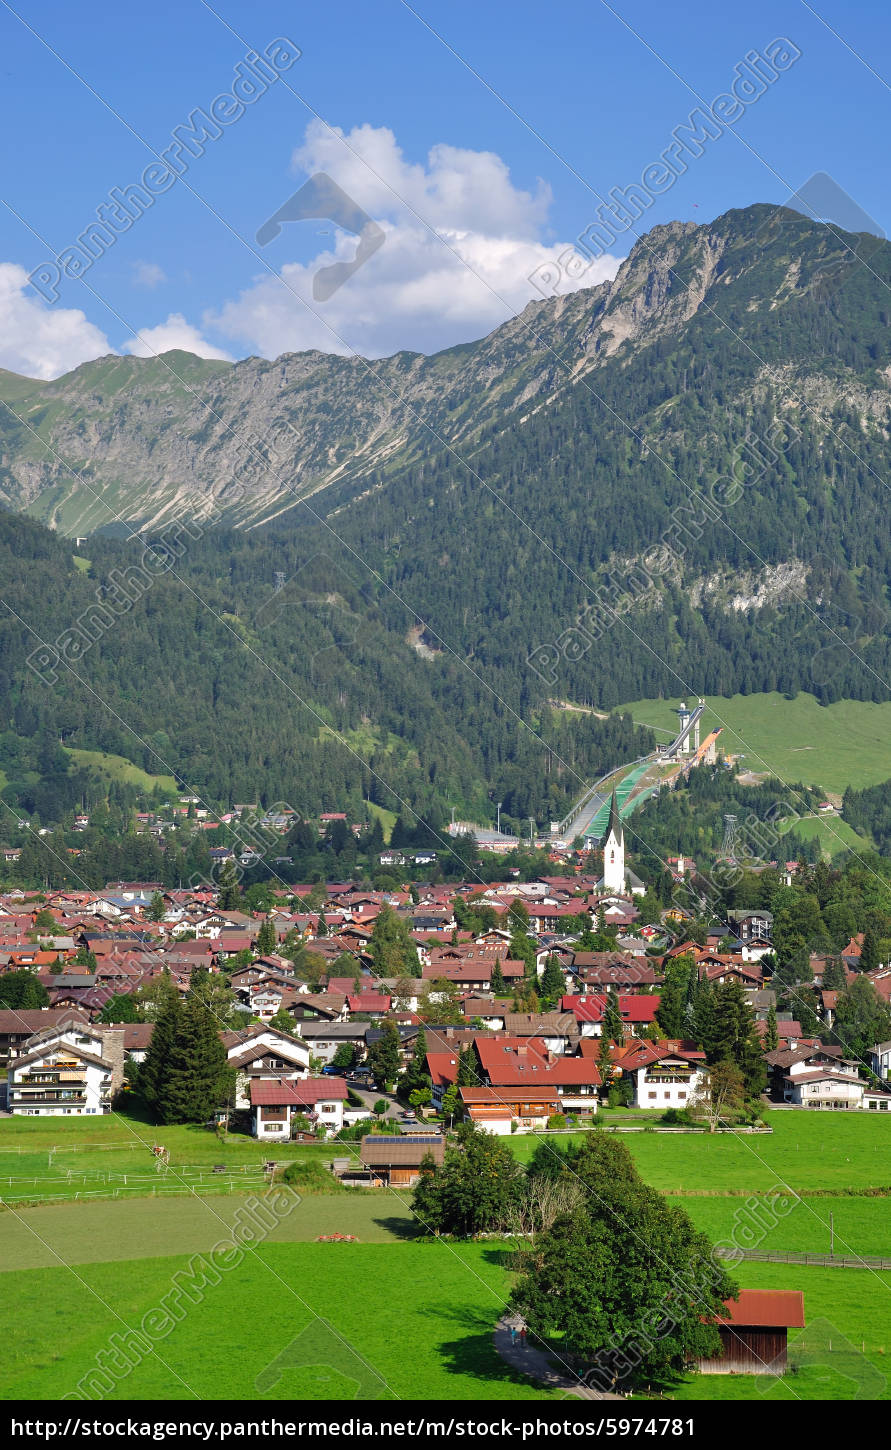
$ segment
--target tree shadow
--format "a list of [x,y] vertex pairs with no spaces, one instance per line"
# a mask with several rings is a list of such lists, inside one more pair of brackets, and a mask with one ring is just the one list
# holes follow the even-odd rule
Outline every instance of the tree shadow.
[[420,1237],[425,1231],[422,1225],[415,1218],[397,1215],[372,1219],[375,1224],[397,1239],[410,1240]]
[[534,1379],[513,1368],[498,1355],[493,1343],[493,1324],[484,1331],[441,1343],[438,1348],[445,1370],[449,1373],[460,1375],[491,1383],[495,1382],[528,1386],[537,1383]]
[[487,1262],[502,1269],[511,1270],[516,1269],[518,1250],[517,1244],[504,1247],[488,1247],[483,1250],[481,1257]]

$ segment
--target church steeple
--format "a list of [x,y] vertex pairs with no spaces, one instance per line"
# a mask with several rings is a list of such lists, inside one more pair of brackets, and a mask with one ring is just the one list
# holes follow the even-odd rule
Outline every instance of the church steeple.
[[615,787],[612,793],[609,815],[606,832],[600,844],[605,848],[612,834],[617,846],[624,848],[624,834],[617,803]]
[[604,864],[602,884],[605,890],[624,894],[626,887],[624,833],[617,803],[615,788],[612,795],[606,833],[602,841]]

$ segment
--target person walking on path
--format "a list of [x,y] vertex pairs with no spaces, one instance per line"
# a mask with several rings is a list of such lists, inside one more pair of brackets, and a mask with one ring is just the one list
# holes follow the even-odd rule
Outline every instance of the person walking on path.
[[526,1325],[522,1324],[519,1331],[519,1335],[522,1348],[526,1348],[527,1338],[527,1332]]
[[510,1329],[511,1345],[516,1346],[517,1330],[515,1324],[511,1324]]

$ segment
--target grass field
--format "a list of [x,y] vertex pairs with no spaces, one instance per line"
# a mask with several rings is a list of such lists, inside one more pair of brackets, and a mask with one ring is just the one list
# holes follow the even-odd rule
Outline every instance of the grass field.
[[[100,1119],[74,1119],[61,1123],[39,1118],[13,1118],[0,1121],[0,1201],[10,1204],[115,1195],[124,1199],[144,1194],[215,1193],[253,1189],[264,1185],[263,1165],[267,1161],[330,1160],[333,1150],[329,1144],[260,1144],[247,1136],[232,1134],[221,1140],[205,1128],[177,1126],[162,1128],[149,1125],[136,1116],[116,1112]],[[154,1144],[164,1145],[170,1152],[169,1168],[161,1170],[151,1150]],[[344,1145],[338,1152],[357,1151],[356,1145]]]
[[[891,1122],[868,1113],[825,1113],[783,1110],[765,1113],[765,1121],[775,1130],[769,1135],[717,1134],[662,1135],[645,1131],[620,1135],[645,1180],[663,1192],[713,1192],[718,1194],[764,1192],[786,1185],[798,1192],[831,1189],[891,1188]],[[536,1137],[519,1135],[508,1140],[520,1161],[527,1161],[536,1147]]]
[[833,857],[849,849],[861,851],[874,849],[872,841],[856,831],[845,821],[838,816],[805,817],[795,823],[793,828],[797,836],[806,840],[818,839],[823,853]]
[[[502,1312],[509,1283],[502,1252],[482,1245],[266,1244],[202,1292],[164,1339],[125,1377],[116,1375],[111,1389],[95,1398],[152,1400],[210,1398],[290,1400],[399,1398],[445,1400],[543,1399],[550,1396],[510,1371],[494,1353],[491,1327]],[[7,1302],[17,1309],[8,1319],[0,1377],[2,1398],[55,1399],[74,1390],[116,1333],[124,1338],[172,1289],[172,1276],[189,1262],[181,1256],[11,1273],[3,1279]],[[281,1354],[292,1366],[270,1367]]]
[[[726,754],[741,755],[743,767],[754,772],[771,774],[790,784],[799,781],[820,785],[826,790],[840,795],[848,784],[859,789],[891,778],[891,753],[888,742],[891,731],[891,703],[841,701],[823,708],[812,695],[801,693],[793,701],[776,692],[708,699],[702,725],[702,739],[709,730],[724,726],[719,745]],[[619,708],[632,714],[635,723],[649,725],[663,742],[676,735],[678,699],[634,702]]]
[[152,792],[157,786],[170,796],[176,796],[178,791],[177,783],[171,775],[156,775],[150,774],[123,757],[112,753],[64,747],[66,753],[79,766],[97,771],[111,780],[134,785],[147,792]]
[[[387,1395],[452,1400],[548,1397],[547,1393],[511,1373],[493,1353],[491,1334],[510,1290],[509,1249],[496,1243],[417,1243],[406,1192],[299,1196],[245,1260],[185,1300],[170,1333],[124,1378],[116,1373],[93,1398],[151,1400],[226,1397],[240,1399],[353,1399]],[[3,1212],[0,1263],[10,1314],[0,1372],[0,1397],[51,1400],[75,1389],[114,1333],[125,1335],[170,1292],[172,1275],[231,1235],[233,1226],[264,1194],[53,1203]],[[891,1186],[891,1123],[874,1115],[774,1112],[766,1116],[775,1132],[764,1136],[622,1134],[645,1179],[670,1193],[712,1240],[775,1251],[829,1251],[829,1212],[834,1214],[836,1254],[891,1254],[891,1197],[855,1196],[867,1187]],[[670,1391],[678,1399],[890,1397],[886,1357],[891,1355],[890,1272],[746,1262],[731,1269],[742,1286],[804,1290],[806,1363],[782,1381],[748,1376],[692,1376]],[[233,1135],[225,1145],[201,1129],[150,1129],[135,1119],[61,1123],[25,1119],[0,1121],[0,1167],[14,1159],[36,1169],[61,1136],[65,1143],[53,1160],[89,1164],[151,1156],[141,1140],[167,1142],[173,1162],[256,1166],[271,1150]],[[331,1156],[331,1146],[280,1146],[280,1156]],[[528,1160],[537,1139],[517,1136],[507,1140],[519,1159]],[[319,1233],[355,1233],[358,1244],[316,1244]],[[771,1196],[788,1187],[805,1195],[784,1212]],[[283,1353],[287,1363],[267,1369]]]
[[[255,1194],[240,1194],[212,1199],[180,1198],[50,1204],[11,1211],[3,1216],[0,1243],[0,1272],[49,1267],[61,1261],[80,1265],[169,1255],[172,1245],[188,1254],[208,1251],[226,1232],[246,1206],[263,1198],[262,1188]],[[421,1232],[409,1209],[410,1193],[389,1194],[376,1191],[352,1191],[333,1195],[293,1196],[293,1206],[270,1233],[270,1242],[312,1242],[322,1234],[339,1233],[356,1235],[362,1243],[394,1243],[411,1239]]]

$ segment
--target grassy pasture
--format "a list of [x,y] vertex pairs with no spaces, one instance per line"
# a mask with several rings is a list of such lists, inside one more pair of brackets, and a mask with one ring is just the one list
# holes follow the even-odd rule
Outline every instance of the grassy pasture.
[[[116,1381],[102,1399],[181,1400],[197,1398],[339,1400],[401,1397],[453,1400],[541,1399],[549,1396],[508,1369],[493,1351],[492,1327],[503,1308],[509,1283],[500,1251],[477,1245],[266,1243],[211,1286],[132,1372]],[[2,1398],[55,1399],[74,1390],[114,1333],[124,1336],[171,1291],[172,1274],[187,1267],[186,1257],[13,1272],[3,1280],[9,1301],[15,1303],[0,1369]],[[268,1369],[283,1351],[293,1360],[291,1368]]]
[[[121,1261],[169,1255],[174,1244],[181,1253],[206,1252],[225,1235],[241,1211],[264,1198],[262,1189],[255,1194],[239,1194],[207,1200],[191,1197],[82,1202],[77,1204],[48,1204],[11,1211],[3,1217],[0,1244],[0,1273],[55,1266],[59,1261],[80,1264]],[[353,1190],[339,1194],[307,1196],[293,1195],[293,1206],[270,1233],[269,1242],[313,1242],[319,1235],[337,1232],[356,1235],[362,1243],[394,1243],[414,1237],[419,1231],[407,1205],[411,1194]]]
[[[886,1117],[862,1112],[827,1113],[787,1110],[765,1112],[765,1120],[774,1130],[771,1135],[717,1134],[664,1135],[645,1131],[621,1134],[644,1179],[663,1192],[763,1193],[787,1185],[798,1192],[826,1189],[861,1189],[869,1187],[891,1187],[891,1124]],[[516,1136],[508,1141],[520,1161],[528,1161],[539,1139],[532,1135]]]
[[[415,1243],[407,1193],[345,1193],[300,1197],[259,1247],[202,1293],[156,1349],[102,1397],[145,1400],[205,1398],[336,1400],[392,1395],[448,1400],[538,1398],[547,1394],[510,1372],[494,1354],[490,1335],[511,1287],[507,1248],[493,1243]],[[51,1400],[74,1389],[112,1335],[133,1327],[170,1292],[172,1275],[230,1235],[236,1213],[250,1204],[248,1194],[223,1197],[60,1203],[4,1212],[0,1266],[9,1304],[15,1304],[0,1372],[0,1397]],[[857,1190],[891,1184],[891,1126],[873,1115],[770,1112],[771,1136],[622,1134],[644,1177],[674,1198],[712,1238],[775,1251],[828,1251],[828,1212],[835,1214],[836,1253],[889,1253],[889,1197],[856,1196]],[[886,1356],[891,1356],[888,1309],[891,1272],[744,1262],[731,1270],[742,1286],[803,1289],[808,1330],[818,1345],[802,1368],[782,1381],[746,1376],[691,1377],[670,1391],[674,1399],[889,1397]],[[150,1158],[146,1143],[165,1141],[175,1162],[257,1165],[271,1150],[235,1136],[223,1145],[201,1129],[152,1129],[134,1119],[50,1123],[25,1119],[0,1122],[0,1170],[13,1159],[34,1167],[63,1138],[56,1162]],[[787,1186],[806,1195],[763,1232],[765,1198]],[[331,1156],[331,1148],[279,1146],[281,1156]],[[517,1136],[507,1140],[521,1162],[528,1160],[537,1139]],[[319,1233],[356,1233],[358,1244],[317,1244]],[[267,1368],[284,1351],[290,1364]]]
[[[724,726],[719,745],[726,754],[741,754],[743,767],[754,772],[772,774],[787,782],[805,781],[841,795],[847,784],[859,789],[891,778],[891,754],[887,745],[891,728],[891,703],[840,701],[824,707],[811,695],[802,692],[791,701],[777,692],[709,698],[702,724],[702,739],[709,730]],[[635,701],[617,708],[631,713],[635,723],[652,727],[661,742],[672,739],[677,730],[677,699]]]

